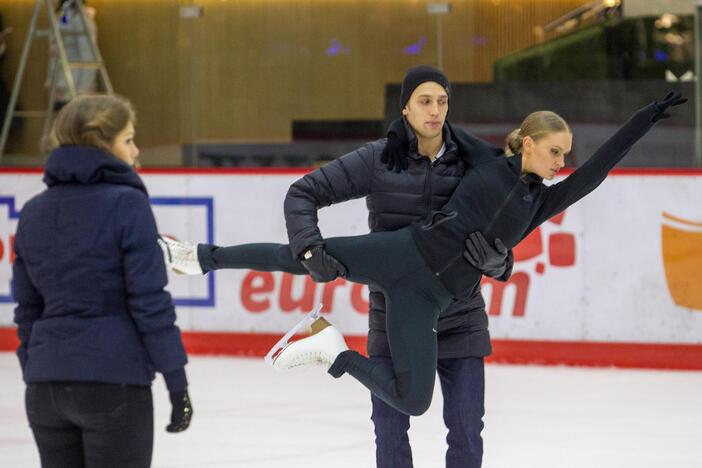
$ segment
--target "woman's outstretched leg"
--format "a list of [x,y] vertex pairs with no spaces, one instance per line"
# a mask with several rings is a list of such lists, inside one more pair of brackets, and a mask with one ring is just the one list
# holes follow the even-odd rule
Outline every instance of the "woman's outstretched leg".
[[298,260],[294,259],[288,245],[271,243],[255,243],[224,247],[206,244],[193,245],[163,237],[158,241],[164,253],[165,262],[170,268],[179,273],[190,274],[200,274],[219,269],[251,269],[259,271],[279,271],[299,275],[305,275],[309,273]]
[[220,269],[249,269],[259,271],[279,271],[299,275],[305,275],[309,274],[300,261],[293,257],[289,245],[285,244],[265,243],[251,243],[225,247],[203,244],[198,244],[197,253],[200,264],[204,272]]
[[[289,245],[272,243],[252,243],[224,247],[208,244],[194,245],[163,237],[159,241],[168,267],[177,272],[192,275],[201,274],[220,269],[250,269],[258,271],[279,271],[299,275],[309,274],[301,262],[293,257]],[[412,247],[412,239],[409,230],[375,233],[357,236],[330,238],[325,240],[326,249],[346,267],[348,273],[346,277],[349,281],[365,284],[376,283],[380,285],[388,284],[401,275],[409,268],[415,268],[416,261],[408,263],[405,253],[407,249]]]

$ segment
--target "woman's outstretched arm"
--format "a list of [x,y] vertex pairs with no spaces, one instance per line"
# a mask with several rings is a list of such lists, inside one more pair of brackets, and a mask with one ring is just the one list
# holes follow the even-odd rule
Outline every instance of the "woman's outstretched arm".
[[670,117],[666,112],[670,107],[680,105],[687,101],[679,92],[671,92],[660,102],[656,101],[639,110],[582,165],[564,180],[556,184],[544,188],[541,197],[541,205],[525,236],[543,222],[561,212],[591,192],[602,183],[614,166],[628,153],[632,146],[648,132],[658,121]]

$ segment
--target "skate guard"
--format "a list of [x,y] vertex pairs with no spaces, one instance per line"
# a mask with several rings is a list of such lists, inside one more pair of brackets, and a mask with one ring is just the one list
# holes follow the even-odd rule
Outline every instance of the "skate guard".
[[311,326],[320,316],[321,310],[324,304],[320,303],[293,327],[271,348],[264,358],[264,360],[268,365],[273,366],[275,360],[280,353],[290,344],[289,342],[292,337],[305,327]]

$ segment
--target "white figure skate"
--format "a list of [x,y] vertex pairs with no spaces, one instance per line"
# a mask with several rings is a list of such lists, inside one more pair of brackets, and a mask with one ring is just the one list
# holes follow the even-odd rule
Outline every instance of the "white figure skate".
[[[278,341],[264,358],[266,362],[278,371],[285,371],[312,365],[321,365],[325,370],[329,369],[338,355],[342,352],[348,350],[347,346],[341,333],[319,314],[323,304],[319,304],[314,310],[307,315]],[[311,335],[291,343],[290,339],[303,328],[308,326],[311,328]]]
[[199,262],[197,252],[197,245],[193,245],[185,242],[181,242],[165,236],[161,236],[157,241],[163,252],[166,266],[176,273],[187,275],[200,275],[204,274]]

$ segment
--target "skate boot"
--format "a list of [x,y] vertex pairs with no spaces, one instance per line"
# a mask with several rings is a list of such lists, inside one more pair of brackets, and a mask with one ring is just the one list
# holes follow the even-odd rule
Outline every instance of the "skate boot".
[[[341,352],[349,350],[341,333],[325,319],[319,316],[321,308],[321,303],[315,310],[311,312],[285,335],[269,352],[265,359],[268,364],[278,371],[285,371],[312,365],[320,365],[327,371]],[[291,343],[289,341],[293,335],[307,325],[311,327],[311,335]]]
[[161,236],[157,241],[163,252],[166,266],[176,273],[188,275],[202,275],[203,271],[198,260],[197,249],[197,245],[181,242],[165,236]]

